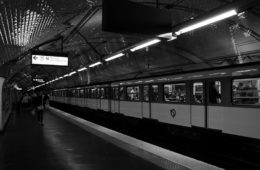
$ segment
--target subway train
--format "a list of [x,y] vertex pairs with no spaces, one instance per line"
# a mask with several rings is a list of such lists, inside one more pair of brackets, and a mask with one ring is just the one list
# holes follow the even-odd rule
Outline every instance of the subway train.
[[156,120],[157,122],[170,127],[175,127],[193,130],[198,129],[205,131],[211,131],[223,134],[256,141],[260,142],[260,63],[241,65],[188,72],[171,75],[165,75],[113,82],[62,89],[55,89],[51,91],[50,100],[54,102],[88,108],[96,110],[101,110],[110,114],[123,114],[124,116],[133,118],[137,120],[144,119]]

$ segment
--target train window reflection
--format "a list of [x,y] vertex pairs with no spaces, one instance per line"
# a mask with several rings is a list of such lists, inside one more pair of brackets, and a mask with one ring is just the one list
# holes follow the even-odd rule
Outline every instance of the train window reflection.
[[138,101],[139,99],[139,86],[134,86],[132,87],[127,87],[127,99],[133,101]]
[[88,93],[88,89],[86,87],[85,90],[85,98],[88,98],[89,97]]
[[171,102],[184,103],[186,100],[186,84],[184,83],[181,83],[177,84],[165,84],[164,87],[164,100],[167,102]]
[[82,89],[80,89],[80,97],[84,97],[84,90]]
[[260,105],[260,78],[253,78],[251,79],[237,79],[233,80],[233,87],[232,85],[233,96],[232,98],[233,104],[258,105]]
[[197,104],[202,104],[204,100],[203,93],[204,95],[203,88],[203,82],[197,82],[193,83],[193,101]]
[[125,96],[124,87],[120,87],[119,92],[119,98],[120,100],[124,100],[125,98]]
[[143,100],[145,101],[149,101],[149,86],[147,85],[143,87]]
[[96,98],[97,96],[97,88],[92,88],[91,91],[91,98]]
[[76,95],[76,90],[74,88],[72,91],[72,97],[75,97]]
[[107,88],[100,88],[100,98],[103,99],[107,99]]
[[209,102],[212,104],[220,104],[221,102],[221,82],[219,81],[211,81],[209,84]]
[[159,97],[158,89],[158,85],[152,85],[151,88],[152,86],[151,91],[151,100],[154,101],[158,101]]
[[113,91],[112,96],[113,94],[112,98],[115,100],[119,99],[118,98],[118,88],[116,86],[114,89],[113,87]]

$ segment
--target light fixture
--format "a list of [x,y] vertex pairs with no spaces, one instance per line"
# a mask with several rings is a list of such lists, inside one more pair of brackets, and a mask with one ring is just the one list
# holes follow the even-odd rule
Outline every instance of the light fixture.
[[196,78],[204,76],[202,75],[195,75],[191,76],[191,78]]
[[246,70],[242,70],[236,71],[238,73],[244,73],[249,72],[258,71],[258,69],[250,69]]
[[120,53],[118,54],[116,54],[109,57],[104,60],[106,61],[110,61],[123,56],[126,54]]
[[223,72],[217,72],[215,73],[208,74],[211,76],[220,75],[225,75],[227,73]]
[[173,32],[168,32],[170,33],[166,33],[158,35],[157,37],[164,38],[168,40],[166,41],[171,41],[177,39],[177,36],[173,36],[172,33]]
[[73,76],[71,75],[76,74],[76,71],[72,71],[74,72],[69,73],[69,76]]
[[101,61],[94,63],[88,66],[90,67],[94,67],[103,63],[99,62]]
[[160,42],[162,40],[158,39],[153,39],[149,41],[141,44],[131,49],[129,50],[133,52],[135,51],[146,47]]
[[187,32],[197,29],[202,27],[219,21],[233,16],[238,14],[236,10],[229,10],[229,11],[222,13],[218,15],[212,16],[214,17],[209,18],[197,23],[191,25],[181,29],[179,31],[175,32],[176,35],[180,35]]
[[84,67],[77,70],[79,72],[83,71],[87,69],[88,68]]

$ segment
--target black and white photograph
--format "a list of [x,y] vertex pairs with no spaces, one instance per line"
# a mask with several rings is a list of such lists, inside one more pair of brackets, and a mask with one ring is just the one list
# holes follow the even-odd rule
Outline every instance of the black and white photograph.
[[260,170],[260,18],[260,0],[254,0],[0,0],[0,170]]

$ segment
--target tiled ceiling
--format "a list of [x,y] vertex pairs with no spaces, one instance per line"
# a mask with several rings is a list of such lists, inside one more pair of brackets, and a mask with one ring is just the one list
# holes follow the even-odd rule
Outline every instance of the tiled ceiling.
[[0,48],[1,52],[0,57],[0,63],[3,64],[14,58],[18,57],[21,53],[44,41],[58,33],[64,29],[64,22],[71,17],[78,15],[83,12],[88,8],[94,3],[93,1],[77,0],[70,1],[62,0],[0,0]]

